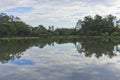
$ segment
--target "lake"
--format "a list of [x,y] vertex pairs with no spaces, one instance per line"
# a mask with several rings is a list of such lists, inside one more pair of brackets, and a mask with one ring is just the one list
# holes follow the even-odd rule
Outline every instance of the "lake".
[[116,39],[112,39],[106,40],[98,38],[81,38],[77,39],[45,39],[25,40],[0,40],[0,80],[119,80],[120,78],[120,40]]

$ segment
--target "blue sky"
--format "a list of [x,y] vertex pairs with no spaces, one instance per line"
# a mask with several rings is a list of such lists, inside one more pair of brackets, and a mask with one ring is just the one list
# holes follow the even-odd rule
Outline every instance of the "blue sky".
[[42,24],[46,26],[47,28],[50,25],[54,25],[56,27],[65,27],[70,28],[74,27],[76,23],[79,19],[83,19],[84,16],[90,15],[95,16],[93,15],[99,14],[103,16],[110,14],[112,14],[120,18],[120,0],[1,0],[2,2],[0,4],[0,12],[4,12],[10,15],[14,15],[19,17],[25,22],[30,25],[35,26]]
[[22,13],[32,11],[32,7],[17,7],[13,8],[7,9],[3,12],[12,13],[14,14],[15,13]]

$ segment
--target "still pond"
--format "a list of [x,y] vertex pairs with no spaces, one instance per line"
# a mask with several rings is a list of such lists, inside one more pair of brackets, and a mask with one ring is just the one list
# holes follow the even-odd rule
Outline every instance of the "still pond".
[[91,38],[82,38],[78,39],[45,39],[25,40],[0,40],[0,80],[119,80],[120,78],[120,40],[107,40]]

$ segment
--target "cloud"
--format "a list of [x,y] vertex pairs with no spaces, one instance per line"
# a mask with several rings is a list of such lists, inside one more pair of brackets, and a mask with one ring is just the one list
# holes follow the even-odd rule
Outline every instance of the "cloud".
[[77,21],[78,20],[84,17],[84,16],[91,15],[99,14],[102,15],[112,14],[118,16],[116,17],[120,17],[118,13],[120,13],[119,8],[120,1],[119,0],[113,1],[115,0],[18,0],[20,1],[14,0],[4,0],[0,5],[1,9],[0,10],[2,12],[7,12],[8,14],[12,14],[16,16],[18,16],[24,21],[29,24],[33,26],[36,26],[40,24],[44,24],[47,28],[48,25],[55,25],[57,27],[74,27]]

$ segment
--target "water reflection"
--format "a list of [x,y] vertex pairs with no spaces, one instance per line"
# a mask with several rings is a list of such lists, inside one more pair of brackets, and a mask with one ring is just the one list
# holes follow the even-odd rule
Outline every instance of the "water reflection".
[[[110,57],[114,56],[113,52],[114,46],[114,44],[110,43],[106,43],[94,41],[89,41],[85,42],[82,42],[84,43],[77,45],[76,43],[77,48],[76,46],[77,49],[79,53],[84,52],[85,54],[85,56],[90,57],[91,57],[94,53],[97,58],[98,58],[102,56],[104,53],[104,55],[108,55]],[[79,46],[81,46],[81,48],[77,47]]]
[[38,46],[39,48],[43,48],[44,46],[48,44],[51,45],[51,43],[54,41],[50,42],[52,41],[47,41],[47,42],[43,40],[0,40],[0,62],[2,63],[6,63],[10,60],[13,60],[18,59],[23,55],[26,50],[33,46]]
[[0,64],[0,80],[49,80],[119,80],[120,78],[120,51],[120,44],[119,40],[107,40],[107,42],[102,40],[102,39],[81,38],[79,39],[46,39],[26,40],[1,40],[0,43],[0,62],[6,64]]
[[113,52],[115,55],[116,56],[120,56],[120,45],[115,45],[114,48]]
[[[0,62],[2,63],[6,63],[10,60],[16,60],[20,58],[24,53],[26,50],[34,46],[36,46],[42,49],[43,48],[48,45],[50,46],[48,47],[53,46],[55,46],[55,44],[60,44],[58,45],[69,43],[75,44],[74,45],[77,51],[81,54],[83,54],[83,52],[86,57],[93,57],[91,56],[95,55],[95,57],[99,58],[104,55],[109,56],[107,57],[112,58],[114,56],[120,55],[119,52],[120,54],[120,44],[119,40],[112,41],[110,40],[107,42],[102,41],[101,39],[87,38],[88,39],[84,38],[80,38],[82,39],[44,39],[28,40],[0,40]],[[68,46],[64,48],[70,47]],[[61,47],[63,47],[62,45]]]
[[14,61],[12,60],[8,62],[10,63],[18,65],[23,65],[21,66],[26,65],[34,65],[35,63],[33,61],[25,59],[21,59],[17,60]]
[[103,39],[93,38],[83,38],[79,39],[73,39],[61,40],[57,41],[58,44],[70,42],[74,44],[77,50],[81,55],[83,52],[86,57],[92,57],[93,55],[97,58],[102,57],[104,55],[109,56],[107,57],[112,58],[114,56],[119,54],[120,50],[120,45],[118,44],[120,44],[119,40],[107,40],[107,42],[102,40]]

